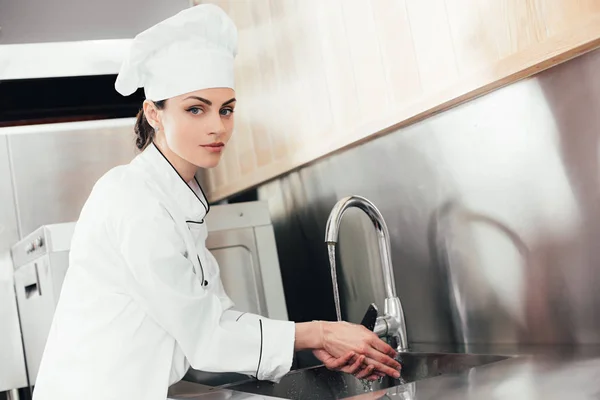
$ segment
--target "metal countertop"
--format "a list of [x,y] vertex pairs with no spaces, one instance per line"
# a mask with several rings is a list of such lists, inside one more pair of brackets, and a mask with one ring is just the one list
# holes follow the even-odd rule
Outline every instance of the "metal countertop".
[[[521,346],[517,347],[509,345],[472,345],[468,346],[411,344],[411,351],[422,352],[488,354],[514,356],[505,360],[473,368],[462,373],[443,375],[410,383],[392,388],[351,397],[354,400],[379,399],[409,399],[416,400],[439,399],[512,399],[543,400],[554,399],[568,400],[591,399],[600,399],[600,346]],[[275,399],[272,397],[245,393],[224,389],[211,390],[207,387],[188,382],[182,382],[173,387],[172,399],[226,400]]]

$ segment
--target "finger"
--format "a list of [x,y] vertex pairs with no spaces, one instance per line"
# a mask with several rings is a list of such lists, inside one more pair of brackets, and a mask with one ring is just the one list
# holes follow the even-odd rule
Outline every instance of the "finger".
[[373,347],[380,352],[392,358],[394,358],[397,356],[397,352],[388,344],[375,335],[374,334],[370,343],[372,347]]
[[313,352],[313,353],[318,360],[322,362],[325,366],[328,366],[331,362],[335,360],[335,358],[325,351],[319,350],[317,350]]
[[315,351],[314,353],[321,362],[329,369],[333,369],[337,370],[336,365],[336,361],[337,359],[327,352],[325,351]]
[[375,370],[371,376],[365,379],[370,380],[379,380],[379,379],[387,376],[387,375],[379,371]]
[[359,379],[364,379],[372,375],[375,368],[374,365],[368,365],[368,366],[356,374],[355,375],[356,378]]
[[381,377],[376,373],[375,373],[370,376],[366,378],[367,380],[371,381],[375,381],[380,379]]
[[366,366],[365,361],[366,357],[364,355],[360,355],[360,356],[355,357],[354,362],[350,365],[348,365],[341,370],[344,372],[350,374],[354,374],[361,370],[362,368]]
[[367,357],[372,359],[382,364],[384,364],[398,371],[401,367],[400,363],[387,355],[379,351],[374,348],[369,348],[371,349],[367,349],[367,354],[366,352]]
[[374,370],[373,375],[378,377],[376,378],[380,378],[388,376],[386,374],[376,370]]
[[399,378],[400,374],[398,370],[390,367],[389,366],[378,361],[367,357],[366,361],[368,364],[374,366],[376,371],[378,371],[395,378]]
[[340,369],[353,361],[353,360],[356,355],[354,352],[351,351],[341,357],[336,359],[332,356],[329,365],[327,365],[328,368],[333,369]]

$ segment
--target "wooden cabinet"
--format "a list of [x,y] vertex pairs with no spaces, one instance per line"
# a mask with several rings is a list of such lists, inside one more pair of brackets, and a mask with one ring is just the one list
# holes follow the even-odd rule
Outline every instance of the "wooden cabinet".
[[235,134],[220,166],[207,172],[208,194],[211,200],[221,199],[259,184],[336,151],[372,138],[559,63],[600,45],[600,0],[218,0],[202,1],[219,5],[235,20],[239,30],[239,55],[236,61],[236,89],[238,100]]

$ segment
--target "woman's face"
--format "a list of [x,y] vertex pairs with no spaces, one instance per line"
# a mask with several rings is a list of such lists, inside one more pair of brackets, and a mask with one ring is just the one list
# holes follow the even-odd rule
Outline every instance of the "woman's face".
[[217,166],[232,134],[234,126],[234,110],[236,103],[234,90],[227,88],[215,88],[200,90],[168,99],[163,110],[157,110],[160,129],[170,150],[186,161],[198,167],[205,168],[211,168]]

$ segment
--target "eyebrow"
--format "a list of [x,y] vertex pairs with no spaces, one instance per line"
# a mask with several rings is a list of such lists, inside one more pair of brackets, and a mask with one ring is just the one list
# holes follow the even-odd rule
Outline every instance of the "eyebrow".
[[[200,101],[210,106],[214,105],[213,104],[212,101],[209,100],[198,96],[190,96],[186,98],[183,100],[194,99]],[[230,104],[236,101],[236,99],[234,98],[232,98],[221,105],[224,106]]]

